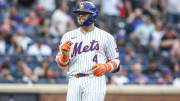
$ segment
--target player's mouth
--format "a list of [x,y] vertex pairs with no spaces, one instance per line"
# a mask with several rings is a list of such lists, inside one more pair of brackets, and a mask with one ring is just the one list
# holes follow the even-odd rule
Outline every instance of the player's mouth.
[[82,19],[79,19],[79,23],[82,24],[84,24],[82,23],[86,20]]

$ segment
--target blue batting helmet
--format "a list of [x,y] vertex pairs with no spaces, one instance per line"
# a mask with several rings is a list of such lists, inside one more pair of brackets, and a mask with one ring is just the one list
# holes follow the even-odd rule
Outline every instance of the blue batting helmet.
[[93,3],[87,1],[83,1],[79,3],[76,9],[77,10],[75,10],[72,12],[77,14],[81,12],[92,14],[83,22],[82,26],[83,25],[84,26],[88,26],[96,22],[98,14],[98,11],[96,7]]

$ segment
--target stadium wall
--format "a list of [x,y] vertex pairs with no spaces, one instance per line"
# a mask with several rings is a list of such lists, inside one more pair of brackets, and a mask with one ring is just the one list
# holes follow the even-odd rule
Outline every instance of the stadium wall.
[[[171,86],[154,85],[138,86],[134,85],[120,86],[108,85],[107,88],[107,92],[106,96],[105,101],[180,101],[180,88],[176,88]],[[0,84],[0,101],[65,101],[66,97],[67,85],[52,85],[54,84],[48,85],[44,84],[40,85],[29,85],[17,84],[19,85],[13,84]]]

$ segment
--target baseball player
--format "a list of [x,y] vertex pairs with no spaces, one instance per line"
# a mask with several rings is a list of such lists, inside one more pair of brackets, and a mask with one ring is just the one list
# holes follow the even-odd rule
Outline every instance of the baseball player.
[[117,72],[119,69],[120,59],[119,61],[117,47],[115,41],[112,35],[98,28],[94,25],[96,21],[98,14],[98,13],[97,9],[93,3],[86,1],[84,1],[79,3],[77,9],[73,11],[77,16],[77,20],[80,27],[72,31],[65,33],[61,39],[60,50],[56,57],[56,61],[59,66],[63,68],[68,68],[68,74],[70,78],[69,79],[67,95],[67,101],[103,101],[105,96],[106,86],[105,73],[108,72]]

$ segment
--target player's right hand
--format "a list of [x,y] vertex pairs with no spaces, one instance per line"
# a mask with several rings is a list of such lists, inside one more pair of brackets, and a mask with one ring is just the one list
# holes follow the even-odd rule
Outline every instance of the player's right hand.
[[72,44],[74,44],[70,41],[66,41],[63,45],[61,45],[60,49],[62,53],[64,56],[68,56],[69,54],[70,49]]

